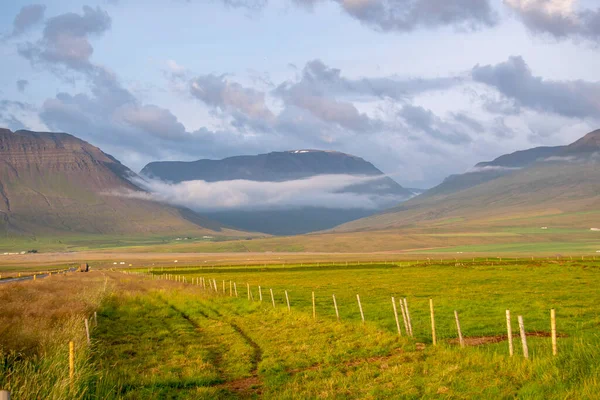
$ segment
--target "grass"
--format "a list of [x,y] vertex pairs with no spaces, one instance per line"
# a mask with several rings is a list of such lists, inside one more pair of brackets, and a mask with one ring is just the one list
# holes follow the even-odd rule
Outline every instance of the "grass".
[[[73,235],[33,236],[29,237],[19,236],[11,236],[3,238],[0,242],[0,253],[9,252],[17,252],[26,251],[34,249],[40,252],[63,251],[81,251],[107,249],[125,249],[143,246],[166,245],[174,245],[180,242],[189,243],[202,243],[219,242],[234,239],[229,237],[222,236],[216,236],[209,238],[203,238],[203,235],[196,234],[185,234],[165,236],[166,235],[141,235],[137,236],[129,235],[95,235],[89,234]],[[189,239],[178,241],[177,238],[185,238],[189,236]]]
[[258,299],[258,285],[262,287],[264,297],[268,297],[268,289],[274,289],[276,303],[281,306],[285,303],[284,290],[288,292],[294,310],[312,314],[311,292],[315,291],[318,315],[328,318],[336,318],[331,295],[336,295],[342,320],[359,321],[360,317],[356,296],[360,295],[363,308],[368,321],[390,332],[395,330],[390,296],[408,298],[415,321],[415,332],[420,341],[429,342],[429,297],[434,299],[438,315],[437,330],[440,338],[452,338],[456,336],[454,324],[453,311],[457,309],[464,319],[462,323],[464,332],[471,336],[504,334],[503,316],[506,309],[524,315],[529,329],[536,331],[548,331],[548,315],[550,308],[555,308],[569,324],[561,327],[566,334],[573,335],[585,332],[589,323],[593,328],[598,321],[600,297],[595,288],[600,285],[599,262],[563,261],[534,261],[505,262],[478,260],[461,261],[458,267],[453,263],[433,264],[409,262],[393,264],[372,264],[347,267],[343,265],[314,267],[289,266],[277,268],[186,269],[170,271],[170,273],[184,275],[189,279],[201,276],[217,280],[220,289],[224,279],[228,293],[229,280],[237,283],[239,295],[247,299],[246,283],[250,284],[253,297]]
[[[103,277],[99,274],[80,274],[60,275],[33,282],[4,284],[0,293],[0,301],[2,308],[0,315],[0,388],[9,390],[15,399],[61,399],[104,398],[114,389],[102,380],[102,372],[95,369],[90,362],[91,349],[86,344],[84,325],[84,318],[89,318],[94,309],[98,308],[105,294]],[[75,345],[75,376],[71,390],[68,372],[68,341],[73,341]]]
[[595,254],[600,248],[598,241],[585,241],[581,242],[560,242],[538,243],[521,243],[499,244],[478,245],[456,246],[440,249],[431,249],[428,253],[455,253],[459,252],[466,253],[493,254],[546,254],[550,255],[565,254]]
[[[594,225],[590,220],[594,213],[576,213],[581,222],[572,225],[540,221],[530,216],[516,223],[511,220],[465,222],[457,219],[448,219],[430,226],[409,225],[394,229],[356,232],[326,232],[290,237],[258,237],[238,238],[217,236],[207,239],[197,235],[188,240],[176,240],[178,236],[153,235],[145,236],[83,235],[27,238],[23,237],[7,237],[0,241],[0,254],[7,252],[25,251],[34,249],[42,253],[52,252],[125,253],[132,254],[213,253],[217,254],[240,253],[288,252],[297,253],[335,253],[418,252],[424,254],[441,251],[454,252],[472,248],[477,252],[520,254],[551,255],[557,253],[555,246],[570,254],[594,253],[599,234],[589,230]],[[0,264],[8,257],[0,255]],[[540,226],[549,226],[548,230],[542,230]]]
[[[6,363],[1,368],[23,378],[0,378],[24,398],[65,398],[65,340],[76,335],[83,350],[77,369],[85,373],[77,383],[79,398],[168,399],[205,399],[260,398],[272,399],[340,398],[522,398],[575,399],[594,398],[600,388],[599,344],[600,308],[600,262],[585,260],[487,261],[483,258],[470,261],[435,263],[411,261],[349,265],[289,265],[168,268],[170,274],[193,278],[216,279],[220,291],[225,280],[227,293],[216,294],[200,286],[150,278],[146,275],[107,272],[109,291],[99,296],[103,283],[100,272],[71,274],[63,286],[53,286],[61,281],[10,284],[10,294],[0,293],[12,313],[1,313],[5,321],[23,321],[18,324],[2,324],[22,328],[0,334],[0,344]],[[516,356],[509,358],[506,341],[463,348],[457,347],[453,311],[458,310],[465,337],[496,337],[506,332],[504,310],[512,310]],[[528,336],[531,360],[523,360],[515,316],[523,315],[527,332],[549,332],[549,308],[558,310],[559,357],[552,357],[549,337]],[[408,298],[415,337],[397,336],[390,296]],[[93,330],[91,348],[83,344],[81,316],[97,309],[100,325]],[[47,347],[56,357],[41,357],[41,336],[56,332],[57,344]],[[57,392],[25,392],[23,386],[39,381],[38,387],[49,388],[53,379],[64,387]],[[438,345],[432,346],[428,298],[434,299]],[[367,322],[362,324],[355,294],[359,293]],[[17,306],[34,293],[40,294],[32,306]],[[341,318],[336,320],[331,295],[336,294]],[[239,297],[229,297],[229,280],[236,283]],[[317,317],[313,320],[311,294],[316,293]],[[250,284],[254,301],[247,300],[246,283]],[[285,307],[285,289],[290,296],[291,312]],[[73,307],[64,305],[66,299],[80,299]],[[269,288],[274,290],[276,307],[271,306]],[[21,354],[17,366],[9,354]],[[258,285],[262,286],[264,302],[259,301]],[[33,339],[25,342],[23,332],[29,332]],[[24,322],[41,320],[30,328]],[[74,326],[64,323],[74,317]]]

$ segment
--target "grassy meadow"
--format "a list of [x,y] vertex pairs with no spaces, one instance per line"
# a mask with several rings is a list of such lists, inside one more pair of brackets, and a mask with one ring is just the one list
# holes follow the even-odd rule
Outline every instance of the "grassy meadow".
[[[475,260],[332,263],[250,266],[142,268],[113,272],[105,269],[1,286],[0,339],[0,388],[11,389],[14,398],[148,399],[313,398],[550,398],[571,399],[594,398],[599,389],[600,323],[600,260],[506,260],[480,258]],[[414,336],[409,338],[398,308],[402,336],[398,335],[390,296],[407,299]],[[74,339],[77,357],[74,389],[69,388],[67,341]],[[557,312],[558,356],[552,356],[550,336],[550,308]],[[523,359],[516,316],[524,316],[530,359]],[[511,309],[515,356],[509,357],[506,338],[505,309]],[[92,326],[91,345],[86,345],[83,319],[98,313],[98,326]],[[467,347],[459,347],[453,311],[457,310]],[[429,299],[434,303],[437,345],[432,344]],[[202,279],[216,281],[218,292],[201,286]],[[363,325],[355,295],[359,294],[366,321]],[[340,316],[337,320],[331,296],[335,294]],[[312,312],[312,291],[315,295],[316,319]],[[288,312],[285,290],[291,303]],[[273,289],[275,308],[269,294]]]
[[[541,229],[541,223],[532,217],[526,225],[460,224],[452,223],[422,227],[408,225],[399,229],[352,232],[321,232],[291,237],[263,237],[254,234],[244,238],[221,236],[184,235],[174,236],[157,235],[153,236],[85,235],[41,237],[8,237],[0,239],[0,266],[5,252],[17,252],[33,250],[43,254],[54,253],[129,253],[133,256],[142,254],[197,253],[207,254],[254,253],[367,253],[378,253],[387,252],[415,254],[455,253],[460,252],[476,255],[576,255],[593,255],[600,249],[600,231],[590,231],[590,227],[564,226],[551,226],[547,229]],[[594,219],[595,215],[583,215]],[[588,222],[586,226],[594,223]]]

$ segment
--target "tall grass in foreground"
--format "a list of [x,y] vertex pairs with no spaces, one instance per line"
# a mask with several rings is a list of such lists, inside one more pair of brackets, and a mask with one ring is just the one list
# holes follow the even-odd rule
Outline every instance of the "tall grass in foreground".
[[[104,398],[114,388],[103,383],[102,372],[95,370],[90,360],[91,349],[87,344],[83,319],[90,317],[110,290],[110,286],[105,292],[105,277],[98,272],[86,274],[73,273],[68,276],[58,276],[34,282],[15,283],[4,286],[0,294],[0,303],[2,307],[0,314],[0,389],[10,390],[14,399],[63,399]],[[69,341],[73,341],[75,348],[75,374],[72,383],[69,376]]]

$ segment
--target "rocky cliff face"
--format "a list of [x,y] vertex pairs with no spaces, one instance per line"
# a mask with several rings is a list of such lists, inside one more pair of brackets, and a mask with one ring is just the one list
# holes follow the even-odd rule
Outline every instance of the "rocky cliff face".
[[184,210],[144,200],[115,196],[116,192],[140,192],[141,190],[127,179],[133,172],[112,157],[104,153],[98,148],[71,135],[63,133],[46,133],[0,129],[0,230],[16,234],[93,233],[104,233],[125,234],[215,230],[220,229],[219,225]]

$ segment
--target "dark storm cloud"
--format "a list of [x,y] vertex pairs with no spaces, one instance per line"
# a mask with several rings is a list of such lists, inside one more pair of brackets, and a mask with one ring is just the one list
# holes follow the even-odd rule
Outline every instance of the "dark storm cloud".
[[464,29],[474,29],[482,27],[496,25],[497,17],[489,0],[446,0],[442,1],[436,0],[292,0],[297,4],[311,8],[319,2],[335,2],[349,15],[364,24],[377,30],[387,32],[393,31],[402,32],[408,32],[421,27],[432,28],[443,26],[452,26]]
[[32,27],[43,20],[46,6],[41,4],[33,4],[22,7],[20,11],[16,16],[13,22],[13,27],[12,36],[16,36],[20,35],[25,32]]
[[509,99],[514,100],[517,105],[541,112],[553,113],[572,118],[600,117],[600,82],[588,82],[580,80],[570,81],[557,81],[544,79],[534,75],[522,57],[510,57],[507,61],[496,65],[476,66],[472,69],[472,77],[477,82],[483,83],[494,88]]
[[595,10],[591,9],[576,9],[576,0],[504,0],[504,3],[515,12],[517,16],[521,19],[528,29],[535,33],[549,35],[558,39],[571,38],[583,38],[595,41],[600,40],[600,8]]

